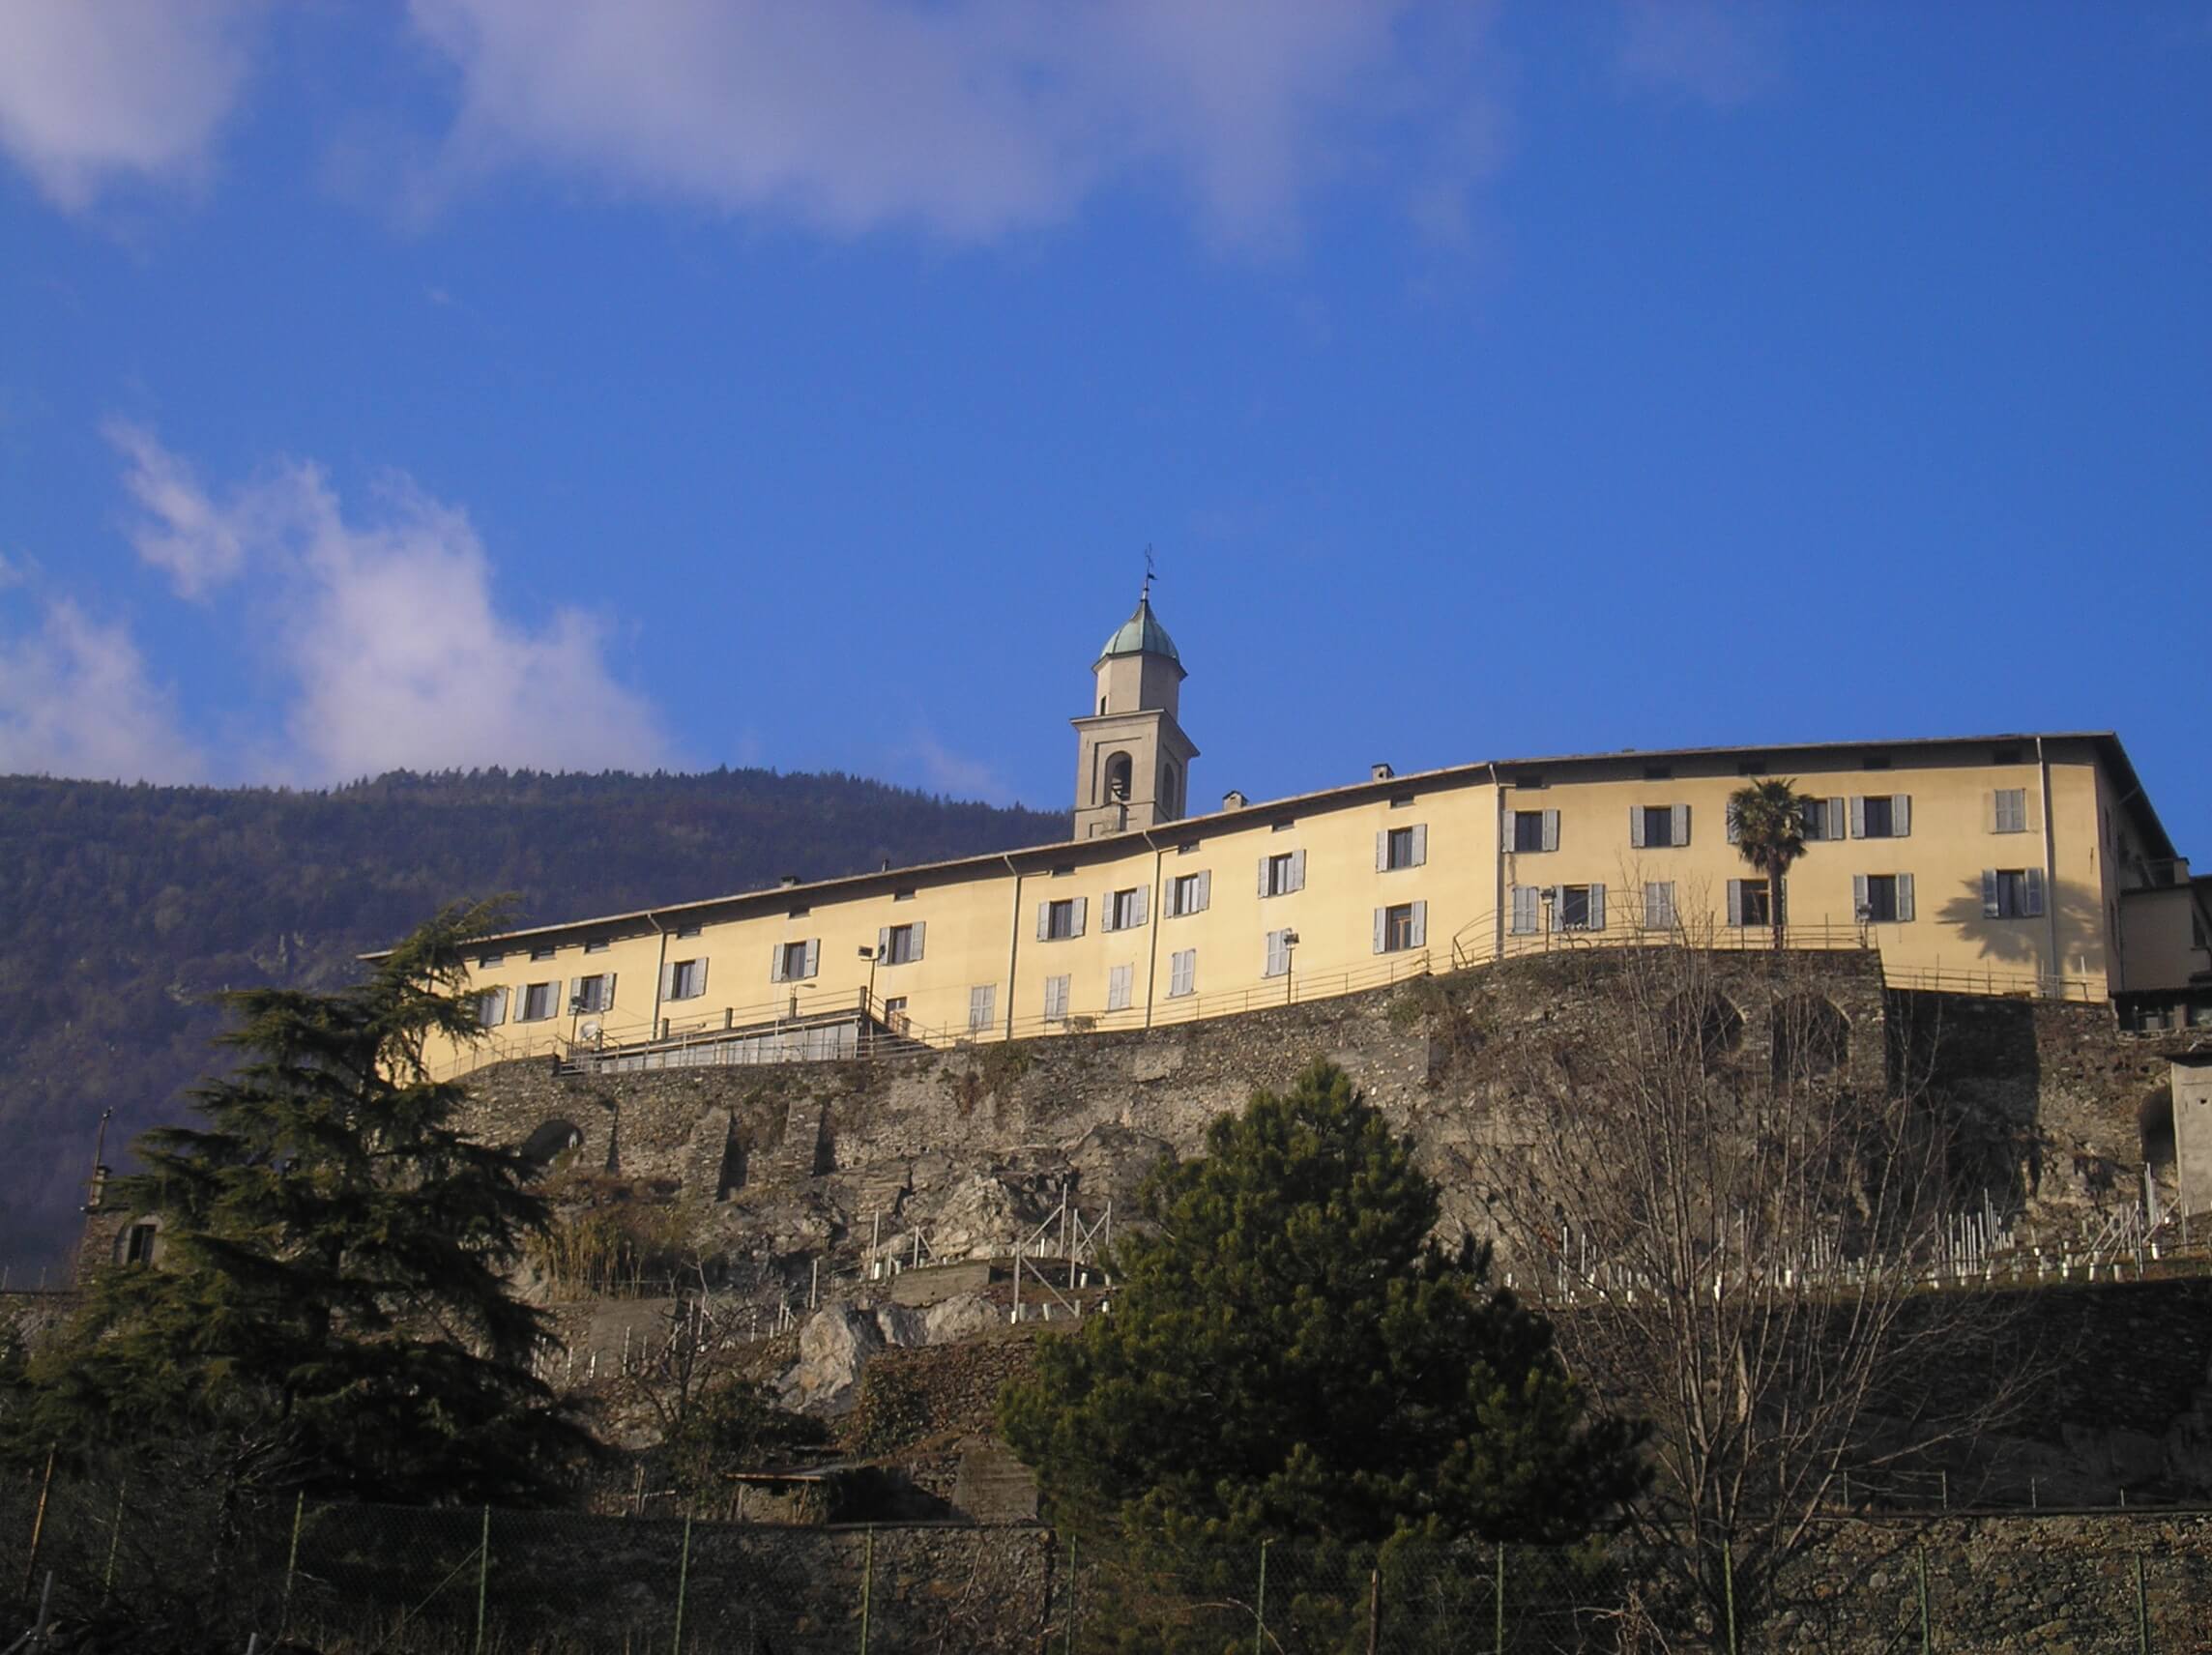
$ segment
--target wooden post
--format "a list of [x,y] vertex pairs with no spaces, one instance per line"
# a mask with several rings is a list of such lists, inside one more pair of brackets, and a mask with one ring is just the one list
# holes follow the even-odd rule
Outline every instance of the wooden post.
[[675,1610],[672,1648],[673,1655],[682,1655],[684,1616],[687,1584],[688,1559],[691,1542],[692,1517],[686,1513],[684,1526],[678,1588]]
[[49,1446],[35,1510],[22,1585],[23,1594],[28,1598],[36,1574],[58,1444]]
[[479,1587],[476,1621],[475,1655],[480,1655],[484,1647],[487,1612],[488,1591],[489,1544],[491,1522],[491,1507],[487,1504],[483,1507],[481,1536],[480,1546]]
[[1379,1655],[1382,1619],[1382,1611],[1380,1591],[1380,1567],[1371,1570],[1367,1643],[1367,1655]]

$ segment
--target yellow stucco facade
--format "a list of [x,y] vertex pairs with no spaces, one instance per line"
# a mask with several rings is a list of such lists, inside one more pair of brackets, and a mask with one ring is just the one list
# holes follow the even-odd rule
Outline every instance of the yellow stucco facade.
[[1752,778],[1781,776],[1819,802],[1784,893],[1788,938],[1795,946],[1877,948],[1892,985],[2164,1004],[2212,1020],[2206,882],[2191,882],[2113,736],[2094,733],[1595,755],[1489,762],[1397,777],[1385,769],[1345,788],[1177,820],[1161,797],[1150,826],[1101,832],[1094,815],[1072,842],[536,928],[483,943],[469,966],[489,1038],[473,1051],[439,1055],[440,1068],[549,1053],[650,1063],[745,1060],[721,1035],[761,1041],[754,1055],[836,1055],[834,1031],[808,1048],[808,1024],[889,1029],[933,1044],[1160,1024],[1354,990],[1525,952],[1687,938],[1718,945],[1768,946],[1768,891],[1728,837],[1728,798]]

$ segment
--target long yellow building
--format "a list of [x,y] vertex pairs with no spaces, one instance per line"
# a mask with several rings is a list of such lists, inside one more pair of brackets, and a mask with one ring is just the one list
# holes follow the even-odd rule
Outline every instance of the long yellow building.
[[[1155,1025],[1357,989],[1534,950],[1688,939],[1763,947],[1777,901],[1792,946],[1877,948],[1891,985],[2109,1001],[2131,1024],[2212,1026],[2212,879],[2191,879],[2112,733],[2072,733],[1598,754],[1484,762],[1401,776],[1382,765],[1353,785],[1255,804],[1233,793],[1212,815],[1186,812],[1192,743],[1178,722],[1182,662],[1146,597],[1097,657],[1093,708],[1075,719],[1079,773],[1071,842],[518,930],[483,943],[471,967],[487,1041],[440,1059],[442,1067],[550,1053],[614,1068],[838,1056],[889,1032],[933,1044]],[[1777,892],[1744,861],[1727,832],[1729,796],[1761,776],[1785,776],[1808,798],[1806,852]]]

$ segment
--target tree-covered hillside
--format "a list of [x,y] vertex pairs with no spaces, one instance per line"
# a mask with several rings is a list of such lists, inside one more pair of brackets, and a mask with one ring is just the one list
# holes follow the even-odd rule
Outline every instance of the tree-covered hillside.
[[552,775],[497,771],[392,776],[330,792],[164,788],[26,778],[0,779],[0,1259],[18,1282],[73,1243],[101,1110],[113,1105],[109,1161],[135,1131],[185,1113],[182,1091],[208,1069],[219,1016],[206,997],[227,987],[277,984],[325,988],[351,978],[357,952],[392,942],[448,901],[507,891],[519,896],[519,922],[545,921],[762,887],[789,872],[812,879],[1064,838],[1065,816],[939,799],[855,777],[743,770],[692,775]]

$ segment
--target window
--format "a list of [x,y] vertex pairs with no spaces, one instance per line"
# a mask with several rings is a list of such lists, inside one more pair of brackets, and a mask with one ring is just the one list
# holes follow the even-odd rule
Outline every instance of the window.
[[1891,756],[1885,754],[1867,754],[1862,757],[1862,769],[1868,770],[1885,770],[1890,769],[1892,764]]
[[1988,918],[2040,917],[2044,911],[2044,871],[2038,868],[2021,869],[1985,869],[1982,876],[1984,916]]
[[544,944],[531,946],[529,958],[535,962],[554,959],[557,949],[552,945]]
[[1176,877],[1170,886],[1169,912],[1171,916],[1181,916],[1204,912],[1209,905],[1210,877],[1209,870]]
[[583,944],[583,951],[586,955],[606,952],[610,946],[609,940],[603,939],[588,940]]
[[1556,810],[1517,811],[1513,813],[1513,848],[1516,853],[1534,853],[1557,850],[1559,813]]
[[1555,888],[1554,920],[1556,929],[1562,931],[1599,931],[1605,928],[1605,886],[1603,885],[1561,886]]
[[706,990],[708,962],[702,958],[674,962],[666,968],[663,991],[663,1000],[675,1001],[702,997]]
[[570,1010],[585,1014],[597,1014],[606,1012],[613,1003],[615,978],[613,973],[598,973],[571,979]]
[[1374,952],[1379,954],[1419,949],[1426,946],[1426,902],[1414,902],[1387,906],[1374,911]]
[[923,956],[925,926],[921,921],[908,924],[882,928],[879,932],[878,960],[882,965],[894,966],[919,961]]
[[480,968],[497,968],[504,965],[505,953],[496,951],[480,954],[477,963]]
[[1068,1017],[1071,978],[1067,973],[1046,978],[1044,986],[1044,1016],[1047,1021],[1063,1021]]
[[1738,776],[1751,777],[1762,776],[1768,773],[1768,762],[1763,759],[1746,759],[1738,762],[1736,769]]
[[979,1032],[991,1028],[995,1019],[995,984],[972,986],[969,1006],[968,1028],[971,1032]]
[[1288,973],[1291,968],[1292,946],[1288,939],[1294,934],[1286,928],[1266,933],[1266,955],[1262,976],[1268,978],[1280,977]]
[[1387,829],[1377,833],[1377,871],[1392,871],[1422,866],[1426,859],[1426,825],[1420,825]]
[[132,1224],[125,1231],[120,1251],[120,1262],[127,1265],[150,1265],[154,1260],[159,1230],[155,1222],[140,1221]]
[[1732,880],[1728,882],[1728,924],[1734,927],[1754,927],[1770,926],[1773,922],[1773,910],[1768,880],[1763,879]]
[[916,899],[917,891],[915,887],[894,888],[893,895],[893,901],[910,901]]
[[1674,779],[1674,769],[1671,765],[1644,765],[1643,771],[1643,779],[1646,781],[1662,781]]
[[1995,790],[1992,795],[1992,830],[2000,833],[2027,831],[2026,789],[2023,788]]
[[1129,1009],[1133,1000],[1134,965],[1124,964],[1110,968],[1106,1009],[1110,1012]]
[[478,994],[476,1004],[478,1020],[480,1027],[487,1029],[499,1027],[507,1020],[508,991],[505,987],[496,987]]
[[1516,789],[1528,790],[1542,790],[1548,785],[1545,773],[1538,771],[1519,771],[1509,777],[1508,785]]
[[[1809,842],[1837,841],[1847,837],[1848,823],[1848,802],[1844,798],[1804,798],[1801,813],[1804,826],[1804,836]],[[1731,839],[1733,843],[1736,837],[1732,831]]]
[[1288,818],[1270,824],[1270,832],[1282,832],[1294,828],[1296,825],[1296,818]]
[[560,1008],[560,985],[557,981],[529,984],[525,987],[517,1021],[532,1022],[547,1020],[555,1017]]
[[695,923],[680,927],[676,933],[677,939],[682,940],[695,939],[702,936],[703,926]]
[[1273,855],[1259,859],[1259,895],[1265,898],[1294,893],[1304,888],[1304,852],[1300,850]]
[[1850,832],[1852,838],[1881,838],[1908,836],[1910,828],[1910,803],[1909,795],[1855,797],[1850,800]]
[[907,1026],[908,997],[888,997],[883,1002],[886,1025],[895,1031],[904,1031]]
[[1686,804],[1632,806],[1630,810],[1630,841],[1633,848],[1666,848],[1687,846],[1690,841],[1690,807]]
[[1078,938],[1084,934],[1087,916],[1087,898],[1078,897],[1053,900],[1038,904],[1036,938],[1040,941],[1058,941]]
[[1644,926],[1645,930],[1672,931],[1676,925],[1676,914],[1674,882],[1646,882],[1644,886]]
[[1415,801],[1415,795],[1409,793],[1391,795],[1387,800],[1388,808],[1395,810],[1412,806]]
[[1175,951],[1171,956],[1171,974],[1169,992],[1171,998],[1188,997],[1195,991],[1196,949]]
[[795,919],[809,916],[812,909],[808,906],[797,906],[787,910],[787,918]]
[[1105,906],[1105,930],[1118,931],[1143,926],[1148,919],[1149,887],[1140,886],[1117,890],[1111,893]]
[[1910,874],[1854,876],[1854,912],[1866,923],[1900,923],[1911,921],[1915,916],[1913,878]]
[[775,946],[771,955],[771,981],[782,982],[810,979],[817,974],[819,964],[819,940],[803,940],[783,943]]

